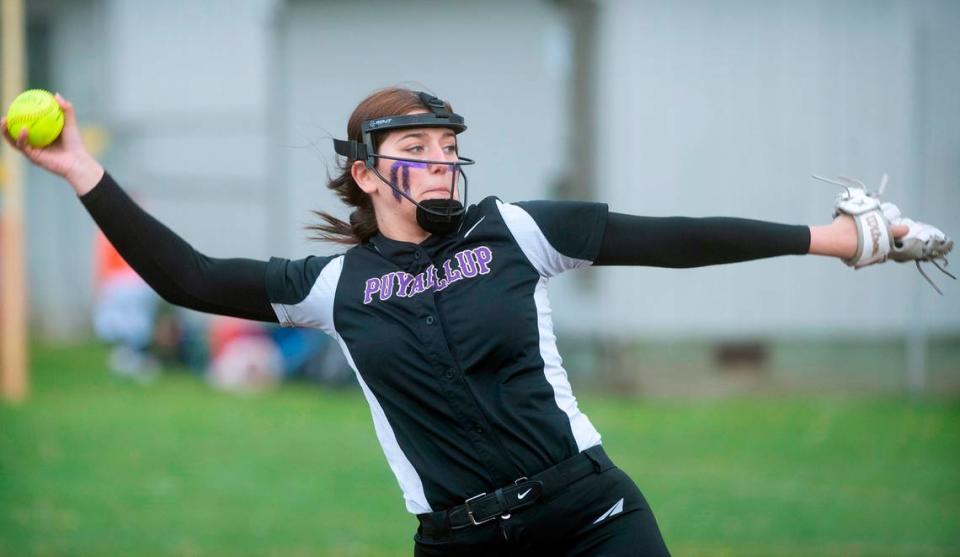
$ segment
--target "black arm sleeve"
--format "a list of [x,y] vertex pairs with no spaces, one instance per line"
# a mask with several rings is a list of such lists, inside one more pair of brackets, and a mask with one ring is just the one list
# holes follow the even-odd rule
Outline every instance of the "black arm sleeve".
[[106,172],[100,182],[89,192],[79,199],[109,240],[128,264],[161,296],[170,303],[205,312],[268,322],[277,322],[277,318],[269,302],[266,287],[266,262],[247,259],[215,259],[198,252],[181,238],[138,206],[116,183]]
[[810,244],[810,232],[807,226],[781,224],[747,219],[720,217],[697,218],[679,217],[648,217],[628,215],[610,212],[608,217],[601,246],[593,265],[635,265],[677,268],[686,268],[744,261],[783,255],[802,255],[808,253]]

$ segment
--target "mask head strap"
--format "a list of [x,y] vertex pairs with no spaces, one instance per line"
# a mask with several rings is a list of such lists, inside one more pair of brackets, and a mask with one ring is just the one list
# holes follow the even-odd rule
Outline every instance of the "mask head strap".
[[463,117],[447,110],[444,101],[428,93],[422,92],[417,92],[418,97],[423,104],[431,112],[420,114],[390,116],[364,121],[361,126],[361,137],[359,141],[351,139],[345,140],[334,139],[334,148],[336,153],[351,160],[363,160],[368,167],[373,168],[377,156],[373,143],[373,133],[406,128],[429,127],[442,127],[452,129],[456,135],[468,129]]

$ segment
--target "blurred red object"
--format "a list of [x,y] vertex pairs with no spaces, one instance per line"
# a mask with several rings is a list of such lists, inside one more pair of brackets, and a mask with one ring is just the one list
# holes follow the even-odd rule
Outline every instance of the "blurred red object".
[[216,359],[222,354],[225,347],[235,340],[247,337],[262,337],[266,335],[262,327],[255,322],[227,316],[217,316],[210,320],[208,332],[209,338],[210,359]]
[[95,287],[98,294],[105,285],[119,278],[138,277],[137,273],[132,269],[117,251],[102,232],[98,230],[95,237],[94,254]]

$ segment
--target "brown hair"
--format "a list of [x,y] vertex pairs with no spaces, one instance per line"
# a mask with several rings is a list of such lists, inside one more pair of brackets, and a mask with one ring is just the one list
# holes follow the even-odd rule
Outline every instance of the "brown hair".
[[[343,163],[339,163],[340,175],[330,179],[327,186],[347,205],[355,208],[349,216],[349,222],[345,222],[324,211],[312,211],[324,222],[307,226],[313,233],[312,239],[351,245],[364,243],[379,232],[376,217],[370,196],[361,190],[352,177],[351,168],[356,159],[346,159]],[[361,126],[364,121],[389,116],[406,114],[414,110],[427,108],[421,101],[416,91],[400,87],[390,87],[375,91],[358,104],[349,119],[347,129],[347,138],[357,141],[362,141]],[[373,134],[374,149],[378,150],[383,138],[383,134]],[[452,108],[447,102],[446,109],[452,112]]]

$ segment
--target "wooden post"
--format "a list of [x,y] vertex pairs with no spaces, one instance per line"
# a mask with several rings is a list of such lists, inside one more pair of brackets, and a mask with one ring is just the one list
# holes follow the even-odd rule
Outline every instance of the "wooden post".
[[[16,403],[25,399],[28,389],[27,364],[27,336],[25,267],[23,227],[23,157],[3,143],[1,159],[3,174],[0,178],[0,394],[7,402]],[[25,65],[25,28],[24,5],[22,0],[0,0],[0,17],[2,68],[0,100],[4,111],[14,97],[24,89]]]

